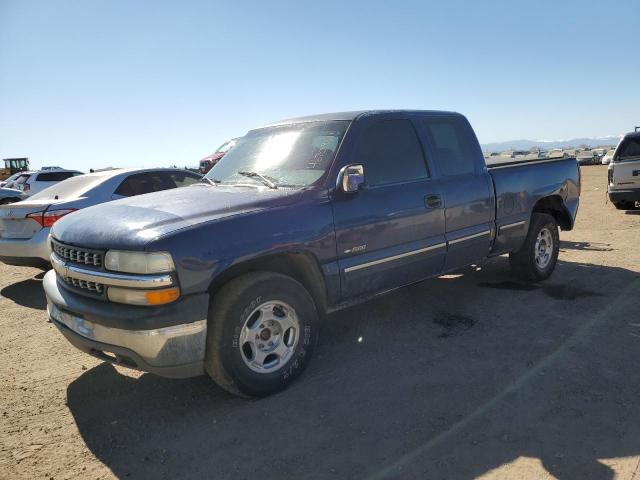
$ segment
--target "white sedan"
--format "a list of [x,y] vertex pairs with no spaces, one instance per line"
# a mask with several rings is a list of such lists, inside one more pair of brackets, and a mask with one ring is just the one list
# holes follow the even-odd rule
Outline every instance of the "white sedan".
[[31,266],[49,268],[50,246],[48,239],[50,228],[58,219],[79,209],[122,198],[190,185],[200,181],[201,175],[182,169],[122,169],[105,171],[72,177],[31,196],[27,200],[0,206],[0,261],[10,265]]

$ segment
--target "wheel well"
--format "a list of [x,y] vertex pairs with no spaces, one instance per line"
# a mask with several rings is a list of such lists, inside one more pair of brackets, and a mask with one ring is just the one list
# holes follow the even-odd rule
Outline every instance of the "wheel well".
[[533,212],[546,213],[552,215],[555,219],[558,225],[564,230],[572,230],[572,225],[571,216],[565,207],[560,196],[556,195],[552,195],[541,199],[534,205]]
[[311,295],[317,307],[319,312],[327,312],[327,294],[325,282],[318,263],[312,255],[300,252],[288,252],[269,255],[250,260],[234,265],[223,272],[214,279],[209,288],[209,292],[212,296],[225,284],[237,276],[256,271],[269,271],[284,274],[301,283]]

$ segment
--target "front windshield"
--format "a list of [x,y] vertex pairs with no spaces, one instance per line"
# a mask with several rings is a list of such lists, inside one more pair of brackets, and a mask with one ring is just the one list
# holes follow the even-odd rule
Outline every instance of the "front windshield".
[[246,175],[248,173],[256,173],[266,178],[277,186],[305,186],[313,184],[323,177],[331,164],[341,140],[349,124],[349,121],[328,121],[285,125],[254,130],[238,140],[236,144],[210,171],[205,177],[214,182],[237,184],[260,184],[260,179]]

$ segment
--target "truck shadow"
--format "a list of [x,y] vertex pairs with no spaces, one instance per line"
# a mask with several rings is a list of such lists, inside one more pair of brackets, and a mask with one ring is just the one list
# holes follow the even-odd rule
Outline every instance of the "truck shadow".
[[[606,460],[640,455],[640,383],[637,378],[640,338],[637,310],[640,296],[640,275],[630,270],[561,261],[552,279],[531,289],[510,277],[506,258],[496,258],[479,269],[423,282],[329,317],[309,370],[289,390],[262,400],[243,400],[229,395],[204,377],[187,380],[169,380],[146,374],[136,378],[122,374],[106,363],[87,371],[67,387],[68,405],[88,449],[119,478],[343,478],[475,478],[522,457],[538,459],[549,474],[562,479],[613,479],[614,473]],[[554,295],[554,285],[597,294]]]
[[600,252],[612,251],[614,250],[609,243],[587,242],[580,242],[561,240],[560,245],[561,250],[571,249],[575,250],[594,251],[602,251]]

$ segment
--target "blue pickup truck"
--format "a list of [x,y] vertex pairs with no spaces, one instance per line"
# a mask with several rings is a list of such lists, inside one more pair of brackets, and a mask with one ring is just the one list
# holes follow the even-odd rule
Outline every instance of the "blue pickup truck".
[[105,360],[167,377],[187,377],[206,373],[223,388],[242,396],[264,396],[285,388],[299,375],[310,361],[323,315],[391,290],[508,253],[514,274],[534,282],[548,278],[555,266],[559,249],[558,228],[571,231],[579,207],[580,177],[576,159],[563,159],[485,164],[481,148],[467,118],[457,113],[433,111],[366,111],[317,115],[278,122],[248,132],[196,186],[139,196],[84,209],[64,217],[51,228],[52,270],[43,277],[50,319],[75,347]]

